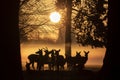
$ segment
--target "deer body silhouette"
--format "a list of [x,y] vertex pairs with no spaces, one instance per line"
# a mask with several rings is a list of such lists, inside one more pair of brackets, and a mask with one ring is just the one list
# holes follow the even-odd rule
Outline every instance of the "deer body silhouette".
[[[30,54],[28,57],[29,62],[30,63],[26,63],[27,66],[29,64],[29,67],[32,63],[32,68],[35,70],[34,64],[36,61],[37,65],[37,69],[38,69],[40,65],[38,64],[43,63],[39,61],[42,61],[42,55],[43,57],[42,53],[43,55],[42,49],[38,49],[40,50],[35,53],[37,54]],[[39,65],[39,66],[38,67],[38,65]]]
[[84,51],[85,55],[86,56],[82,56],[78,63],[77,67],[80,71],[81,70],[85,67],[85,63],[86,63],[88,59],[88,55],[89,51],[85,52],[87,51]]
[[77,69],[81,70],[85,67],[84,66],[88,59],[88,55],[89,51],[88,52],[84,51],[85,55],[83,56],[80,55],[81,51],[80,52],[76,52],[76,56],[71,57],[73,56],[66,56],[66,60],[68,65],[69,63],[68,68],[70,70],[79,70]]
[[59,54],[60,50],[59,48],[59,50],[55,50],[55,62],[56,70],[64,70],[64,66],[66,62],[65,58],[63,57],[64,56]]

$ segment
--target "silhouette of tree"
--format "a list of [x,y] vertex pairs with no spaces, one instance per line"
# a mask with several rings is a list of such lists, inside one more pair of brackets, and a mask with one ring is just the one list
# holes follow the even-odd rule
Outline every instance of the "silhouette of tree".
[[[106,39],[108,27],[107,26],[107,20],[108,4],[107,5],[108,1],[109,0],[101,0],[103,1],[95,0],[73,0],[69,1],[65,0],[64,1],[60,0],[57,0],[56,5],[58,8],[59,9],[64,9],[65,7],[67,8],[67,12],[66,15],[67,13],[66,24],[66,30],[65,35],[66,33],[65,42],[66,44],[70,44],[71,42],[71,32],[73,33],[76,38],[76,41],[79,45],[86,46],[90,45],[91,46],[94,48],[95,47],[106,47],[106,43],[107,41]],[[66,49],[66,53],[70,53],[71,55],[70,46],[72,45],[67,45]],[[71,28],[72,26],[72,30]]]
[[88,46],[89,45],[93,47],[91,48],[101,47],[105,47],[106,49],[106,51],[103,62],[103,65],[100,71],[101,74],[103,79],[108,79],[111,73],[110,74],[111,68],[111,61],[112,63],[111,58],[111,54],[113,49],[110,48],[114,47],[112,45],[113,41],[112,40],[112,36],[111,38],[112,34],[111,32],[112,28],[109,26],[108,25],[108,0],[82,0],[81,4],[74,5],[76,6],[74,7],[78,6],[77,9],[72,8],[74,9],[73,10],[77,12],[77,14],[73,19],[73,23],[72,30],[74,31],[71,31],[75,34],[77,43],[80,45],[84,46]]
[[[108,6],[107,3],[109,1],[99,0],[82,0],[82,2],[81,3],[75,2],[77,3],[73,6],[74,12],[76,9],[76,14],[74,18],[73,16],[73,23],[72,30],[73,34],[75,34],[76,39],[77,43],[83,46],[86,46],[91,45],[93,47],[106,47],[107,37],[106,39],[107,35],[107,29],[108,31],[107,22],[107,11],[108,13],[107,6]],[[74,8],[77,6],[77,9]]]
[[[56,40],[56,41],[57,43],[58,41],[58,43],[62,41],[63,42],[64,42],[64,38],[60,35],[64,35],[64,28],[62,28],[64,24],[64,23],[63,19],[62,19],[60,20],[62,21],[56,24],[51,23],[48,17],[50,13],[56,10],[56,8],[54,4],[55,3],[54,1],[48,2],[46,1],[48,0],[20,0],[19,16],[19,22],[20,38],[21,42],[28,40],[41,40],[45,41],[45,39],[48,39],[51,37],[48,38],[48,35],[46,38],[46,34],[49,35],[49,33],[58,34],[58,38],[57,40],[55,38],[53,41],[53,39],[51,40],[50,38],[49,42],[52,41],[50,42],[54,42]],[[64,12],[65,11],[59,11],[62,16],[62,17],[63,18],[64,18],[63,16],[65,15]],[[63,34],[61,34],[57,33],[58,30],[59,32]],[[42,35],[42,39],[41,37]],[[43,37],[44,35],[44,39]]]
[[67,54],[67,56],[71,56],[71,20],[72,8],[71,10],[72,6],[72,0],[57,0],[56,3],[57,10],[58,9],[65,9],[66,7],[66,11],[65,24],[65,54]]
[[20,37],[21,41],[27,40],[29,36],[31,39],[31,36],[32,38],[31,33],[34,34],[37,32],[35,31],[39,32],[43,31],[46,32],[48,32],[44,29],[45,28],[41,29],[41,31],[37,30],[39,28],[42,26],[48,25],[49,20],[47,16],[47,18],[44,16],[48,15],[53,8],[53,7],[50,6],[53,4],[49,3],[51,4],[47,3],[45,5],[45,1],[39,0],[20,0],[19,11],[19,25]]
[[[115,45],[113,43],[116,38],[114,35],[116,35],[117,30],[116,27],[114,28],[112,27],[116,26],[117,26],[117,22],[113,21],[118,17],[115,15],[113,17],[113,13],[112,16],[109,12],[109,14],[115,19],[111,21],[109,27],[108,24],[108,17],[111,17],[109,16],[108,15],[108,0],[72,0],[72,22],[71,20],[72,28],[72,32],[75,36],[76,37],[76,41],[79,45],[86,46],[90,45],[91,46],[94,48],[99,47],[105,47],[106,49],[106,51],[103,62],[103,65],[100,71],[102,77],[99,78],[99,80],[103,80],[110,79],[111,77],[112,66],[115,66],[112,64],[116,64],[117,58],[114,59],[115,56],[113,54],[116,49]],[[111,12],[117,11],[117,8],[116,10],[112,9],[110,9],[110,13]],[[115,6],[115,8],[117,7],[119,6]],[[60,0],[58,0],[59,3]],[[116,18],[114,18],[115,16]],[[113,24],[114,22],[114,26]]]

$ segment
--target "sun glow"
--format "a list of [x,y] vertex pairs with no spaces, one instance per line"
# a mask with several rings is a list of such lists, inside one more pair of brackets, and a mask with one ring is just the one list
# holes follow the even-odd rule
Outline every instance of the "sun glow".
[[57,12],[52,12],[50,15],[50,20],[55,23],[59,22],[61,17],[61,15]]

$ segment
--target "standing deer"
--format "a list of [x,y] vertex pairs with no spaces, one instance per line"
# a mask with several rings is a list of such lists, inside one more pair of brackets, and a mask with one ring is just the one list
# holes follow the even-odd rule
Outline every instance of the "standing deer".
[[77,66],[79,70],[81,70],[85,67],[85,63],[86,63],[88,59],[88,55],[89,51],[84,51],[85,55],[86,56],[82,56],[79,63],[78,62],[78,66]]
[[[26,63],[26,66],[29,67],[30,67],[31,64],[33,66],[31,67],[35,70],[34,64],[36,61],[37,65],[37,69],[40,68],[40,61],[42,61],[42,56],[43,54],[42,49],[40,49],[35,53],[37,54],[30,54],[28,57],[29,63]],[[28,64],[29,64],[29,65],[28,66]],[[38,65],[39,65],[39,66],[38,67]]]
[[66,61],[64,57],[63,56],[59,54],[60,50],[59,48],[59,50],[55,50],[55,65],[53,65],[57,68],[55,69],[59,71],[60,70],[64,70],[64,66]]
[[49,55],[54,53],[54,50],[53,49],[49,51],[47,48],[44,50],[45,54],[43,57],[43,67],[44,65],[44,64],[48,64],[49,70],[51,70],[52,66],[52,61],[50,57],[49,56]]
[[67,53],[66,56],[66,61],[68,65],[68,70],[75,70],[76,69],[76,65],[81,62],[81,54],[80,56],[81,51],[77,52],[76,50],[76,56],[67,56]]

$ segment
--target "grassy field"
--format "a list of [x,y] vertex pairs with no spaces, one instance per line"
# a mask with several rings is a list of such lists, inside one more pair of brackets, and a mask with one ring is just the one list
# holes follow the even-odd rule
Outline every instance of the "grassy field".
[[40,71],[42,72],[36,71],[28,71],[30,72],[23,71],[24,80],[98,80],[96,79],[97,77],[97,72],[96,72],[89,70],[75,71],[51,71],[45,70],[47,71]]
[[100,69],[100,67],[98,66],[94,67],[96,66],[87,66],[87,67],[80,71],[66,71],[68,70],[60,71],[51,71],[47,70],[41,71],[33,71],[35,70],[27,71],[23,70],[23,74],[24,80],[97,80],[96,77],[97,79],[97,74]]
[[[88,56],[89,59],[88,60],[85,66],[85,69],[81,71],[67,71],[66,64],[65,66],[65,70],[63,71],[50,71],[49,72],[48,67],[47,65],[43,66],[45,67],[45,70],[43,71],[34,71],[32,70],[28,72],[24,70],[26,70],[25,65],[27,61],[28,63],[27,58],[27,56],[30,54],[35,53],[39,48],[43,48],[47,46],[49,50],[54,49],[61,49],[61,50],[60,54],[64,56],[65,51],[64,46],[65,46],[64,44],[58,45],[50,44],[52,45],[48,44],[36,44],[30,43],[28,44],[21,44],[21,53],[22,67],[24,80],[97,80],[99,79],[95,79],[98,71],[99,71],[102,65],[103,59],[105,53],[105,49],[103,48],[99,48],[93,49],[86,47],[78,47],[77,45],[73,45],[72,48],[72,56],[74,56],[77,50],[78,51],[82,51],[81,55],[84,56],[83,50],[84,52],[84,50],[88,51],[89,50],[90,52]],[[36,64],[35,65],[36,67]]]

